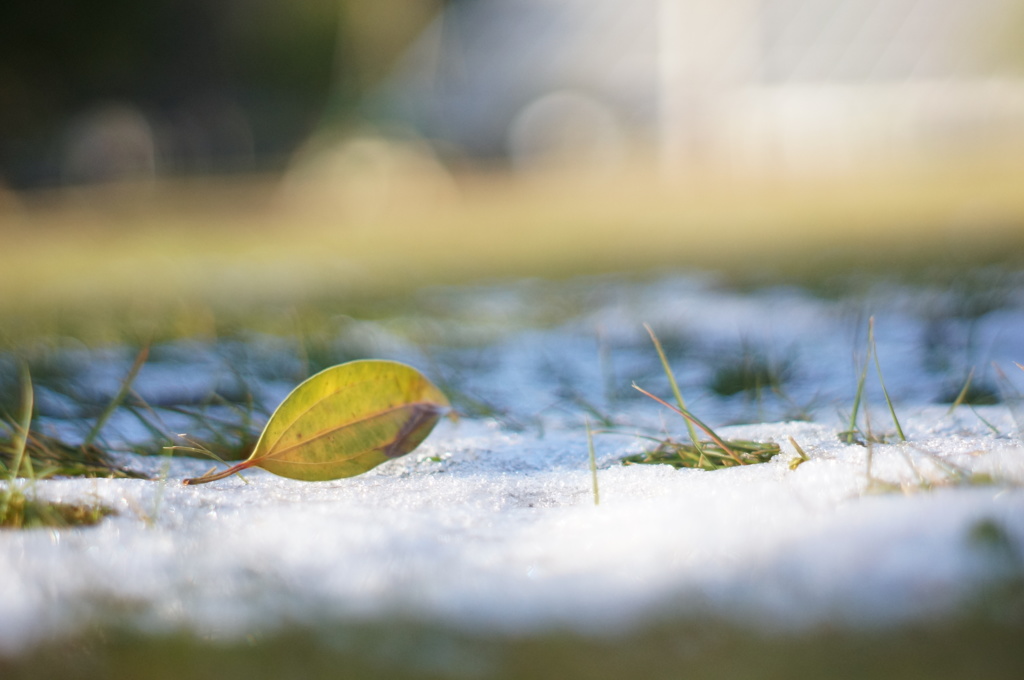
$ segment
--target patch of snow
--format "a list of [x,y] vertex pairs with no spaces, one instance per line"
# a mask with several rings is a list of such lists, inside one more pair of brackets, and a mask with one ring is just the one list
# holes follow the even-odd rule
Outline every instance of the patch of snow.
[[[0,535],[0,565],[6,596],[0,599],[0,648],[8,652],[96,620],[116,620],[154,631],[183,626],[213,635],[237,636],[294,621],[414,616],[459,626],[514,631],[560,626],[599,632],[670,612],[707,611],[744,620],[763,619],[778,627],[896,622],[951,612],[998,573],[998,565],[969,540],[972,527],[982,520],[996,520],[1021,547],[1024,531],[1024,448],[978,429],[950,436],[915,425],[920,447],[893,443],[873,447],[872,476],[908,486],[907,494],[867,495],[867,450],[839,443],[833,428],[803,422],[725,428],[723,435],[783,442],[783,452],[767,464],[710,472],[658,466],[620,466],[616,460],[637,445],[598,437],[600,506],[593,505],[584,439],[577,429],[548,432],[545,437],[496,431],[479,422],[443,424],[420,450],[357,478],[320,483],[295,482],[260,471],[198,487],[182,487],[181,479],[204,471],[203,461],[174,459],[165,480],[52,480],[39,484],[39,494],[54,501],[101,502],[120,513],[93,528],[7,532]],[[941,471],[926,464],[933,456],[966,469],[993,472],[1003,481],[995,485],[914,491],[918,473],[942,481]],[[793,436],[812,459],[791,470]]]
[[[563,627],[586,632],[615,630],[656,617],[707,613],[782,629],[820,625],[886,625],[954,613],[990,584],[1024,568],[1024,451],[1007,405],[956,409],[932,404],[944,377],[928,372],[920,355],[926,321],[907,313],[905,298],[877,306],[878,351],[909,442],[848,446],[837,439],[853,396],[866,316],[790,289],[744,294],[718,289],[707,279],[679,279],[627,288],[594,283],[591,302],[553,326],[495,332],[501,317],[493,312],[477,327],[471,317],[450,320],[446,332],[495,338],[484,346],[463,348],[453,364],[432,361],[444,348],[404,338],[399,327],[352,325],[359,337],[425,369],[463,370],[460,388],[486,397],[525,421],[517,432],[484,418],[442,423],[417,451],[356,478],[318,483],[293,482],[259,470],[199,487],[180,484],[211,466],[201,460],[123,455],[123,462],[160,480],[48,479],[34,484],[38,496],[56,501],[102,503],[119,513],[90,528],[0,533],[0,653],[17,653],[33,643],[103,621],[158,631],[183,627],[216,637],[233,637],[295,623],[411,617],[495,633]],[[627,387],[632,378],[667,396],[667,384],[643,328],[644,321],[679,340],[673,358],[692,408],[713,423],[777,418],[790,401],[809,404],[812,422],[767,422],[718,428],[722,436],[780,443],[782,451],[768,463],[713,472],[618,463],[646,444],[633,436],[596,435],[601,504],[594,506],[581,407],[564,394],[569,387],[612,415],[621,431],[686,436],[681,420],[645,398],[604,396],[608,374]],[[707,359],[746,340],[795,354],[799,368],[785,395],[719,397],[706,390]],[[201,391],[227,378],[215,348],[186,342],[169,347],[139,375],[139,390],[153,399],[170,390]],[[973,343],[986,360],[1016,361],[1023,315],[1019,307],[986,314],[972,326]],[[287,392],[291,364],[279,361],[257,380],[257,397],[272,405]],[[875,432],[893,431],[872,367],[867,398]],[[510,308],[534,313],[529,296],[546,294],[526,284],[478,299],[510,299]],[[991,550],[971,537],[983,522],[994,522],[1006,532],[1008,550]],[[994,484],[949,484],[956,471],[992,475]],[[250,345],[256,372],[262,356],[274,356],[274,339]],[[120,371],[98,367],[103,391],[116,391]],[[811,457],[793,470],[791,436]],[[118,415],[111,428],[132,440],[132,420]],[[601,343],[606,343],[611,365],[601,367]],[[875,479],[898,490],[877,494]]]

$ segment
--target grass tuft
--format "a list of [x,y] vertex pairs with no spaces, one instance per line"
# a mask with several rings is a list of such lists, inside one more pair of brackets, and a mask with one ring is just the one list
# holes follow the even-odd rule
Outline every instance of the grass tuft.
[[[671,388],[680,410],[685,411],[686,405],[673,372],[668,362],[667,357],[660,341],[654,331],[648,324],[643,324],[652,340]],[[692,445],[699,453],[702,447],[699,438],[696,433],[693,423],[688,419],[685,420]]]
[[8,485],[0,493],[0,528],[11,529],[68,528],[80,526],[89,526],[97,524],[104,518],[115,513],[110,509],[100,505],[68,504],[43,501],[33,497],[8,481]]
[[841,442],[849,444],[883,443],[887,440],[885,436],[872,434],[869,421],[867,422],[868,414],[865,408],[866,432],[862,432],[857,424],[861,406],[864,401],[864,393],[869,364],[873,361],[876,367],[880,385],[889,411],[896,429],[899,440],[905,442],[906,438],[899,421],[892,401],[886,388],[875,341],[874,330],[874,317],[870,317],[868,323],[867,349],[858,379],[856,392],[848,423],[847,429],[837,434]]
[[877,371],[880,385],[888,408],[892,418],[898,435],[901,441],[907,441],[899,421],[890,397],[885,385],[874,336],[874,317],[869,318],[869,329],[868,333],[869,341],[869,352],[873,358]]
[[[30,429],[34,402],[34,392],[28,368],[23,365],[21,370],[22,388],[20,413],[18,419],[9,425],[11,431],[10,442],[6,449],[7,463],[0,462],[0,476],[6,481],[0,492],[0,528],[28,529],[43,527],[65,527],[96,524],[112,511],[101,506],[76,505],[41,501],[26,493],[41,476],[52,474],[50,468],[38,474],[32,456],[34,446],[29,443],[37,440]],[[20,476],[29,479],[29,484],[19,484],[16,479]]]
[[699,450],[691,444],[682,443],[669,438],[660,440],[652,437],[645,437],[658,443],[653,449],[637,454],[627,456],[621,460],[625,465],[644,464],[667,464],[677,468],[697,468],[711,471],[731,467],[768,462],[781,451],[779,445],[774,443],[763,443],[739,440],[728,440],[728,451],[711,440],[703,441]]
[[[145,476],[122,468],[113,463],[105,451],[93,442],[109,415],[118,405],[123,396],[103,413],[93,426],[88,437],[79,445],[72,445],[54,436],[33,429],[32,420],[35,401],[32,380],[28,367],[23,364],[20,371],[21,387],[21,402],[17,418],[0,419],[0,464],[11,479],[18,477],[30,478],[56,476],[107,477],[129,477],[140,478]],[[128,386],[138,369],[134,369],[123,385]],[[121,389],[127,394],[127,386]]]
[[727,397],[742,393],[759,397],[764,392],[779,392],[790,379],[793,372],[793,362],[789,359],[778,361],[769,359],[764,353],[744,345],[738,353],[728,355],[720,361],[714,371],[708,386],[711,391],[721,396]]
[[[656,335],[650,327],[645,325],[658,353],[677,402],[677,407],[633,383],[634,389],[681,415],[686,422],[691,444],[677,442],[670,438],[660,439],[644,437],[659,442],[654,449],[641,454],[630,455],[623,459],[623,464],[670,464],[677,468],[684,467],[711,470],[766,462],[779,453],[780,447],[774,443],[763,443],[740,440],[725,440],[687,409],[680,390]],[[710,438],[702,441],[696,433],[698,428]]]

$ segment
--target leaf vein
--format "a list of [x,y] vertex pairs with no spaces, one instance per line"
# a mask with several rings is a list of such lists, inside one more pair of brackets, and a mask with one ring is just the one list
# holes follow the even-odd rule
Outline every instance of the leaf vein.
[[431,402],[422,401],[418,402],[406,402],[375,413],[369,416],[347,422],[321,431],[299,442],[280,449],[272,449],[255,460],[275,459],[279,456],[304,446],[316,440],[323,438],[341,430],[388,415],[405,408],[411,407],[415,408],[421,406],[434,407],[439,406]]

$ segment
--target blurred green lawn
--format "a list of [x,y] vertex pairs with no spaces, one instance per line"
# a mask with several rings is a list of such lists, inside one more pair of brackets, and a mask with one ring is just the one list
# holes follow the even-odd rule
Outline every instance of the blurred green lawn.
[[60,329],[90,337],[134,328],[177,335],[201,332],[211,321],[246,310],[331,300],[357,304],[404,295],[422,286],[615,272],[643,276],[680,268],[714,269],[738,284],[792,282],[822,287],[843,276],[948,278],[973,267],[996,264],[1017,268],[1024,262],[1024,162],[982,161],[882,169],[838,176],[740,178],[695,171],[669,183],[646,171],[600,179],[581,173],[518,178],[498,173],[478,173],[447,178],[442,186],[414,177],[388,177],[368,186],[326,182],[295,186],[270,177],[195,178],[132,186],[105,186],[12,196],[0,203],[0,331],[9,342]]

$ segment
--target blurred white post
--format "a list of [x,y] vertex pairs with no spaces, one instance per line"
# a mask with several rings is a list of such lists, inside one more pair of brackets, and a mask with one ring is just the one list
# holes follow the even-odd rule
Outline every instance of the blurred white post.
[[682,125],[685,91],[683,80],[683,46],[685,32],[683,26],[683,3],[687,0],[659,0],[656,18],[658,30],[658,155],[662,179],[670,179],[678,175],[682,165],[683,145]]
[[656,19],[658,23],[658,152],[662,176],[668,179],[677,176],[686,164],[707,160],[708,153],[713,153],[713,138],[716,132],[716,109],[732,91],[752,83],[756,65],[758,0],[658,0]]

